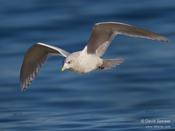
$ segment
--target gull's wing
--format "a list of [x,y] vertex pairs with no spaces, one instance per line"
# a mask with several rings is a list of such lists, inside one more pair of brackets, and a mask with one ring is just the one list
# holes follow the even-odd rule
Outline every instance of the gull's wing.
[[111,42],[114,36],[119,35],[117,34],[126,35],[132,37],[137,37],[144,38],[148,39],[161,41],[165,42],[169,40],[167,38],[156,33],[139,28],[134,26],[122,23],[114,22],[101,22],[103,23],[98,23],[94,25],[90,38],[88,41],[87,46],[87,51],[88,53],[92,53],[98,55],[98,56],[102,56]]
[[64,50],[57,47],[56,47],[49,45],[41,43],[37,43],[30,48],[29,49],[25,55],[24,58],[20,72],[20,82],[22,90],[26,89],[28,86],[36,76],[39,70],[49,54],[53,54],[58,55],[65,57],[66,57],[70,54],[68,52]]

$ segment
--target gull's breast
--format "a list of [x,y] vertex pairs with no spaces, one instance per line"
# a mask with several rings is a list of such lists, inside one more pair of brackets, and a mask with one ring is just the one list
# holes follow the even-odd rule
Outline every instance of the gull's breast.
[[78,60],[78,66],[79,64],[78,68],[78,72],[83,73],[87,73],[96,69],[98,69],[96,68],[102,64],[102,59],[99,57],[95,55],[87,54],[82,54],[84,55],[80,55],[77,60]]

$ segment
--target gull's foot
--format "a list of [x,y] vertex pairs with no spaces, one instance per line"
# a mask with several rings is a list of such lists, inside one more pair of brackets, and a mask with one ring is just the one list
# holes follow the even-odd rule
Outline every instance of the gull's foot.
[[98,69],[103,70],[105,68],[103,66],[99,66]]

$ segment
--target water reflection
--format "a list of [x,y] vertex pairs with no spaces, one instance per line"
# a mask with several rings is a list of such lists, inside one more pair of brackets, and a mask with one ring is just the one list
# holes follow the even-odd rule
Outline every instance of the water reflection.
[[[141,119],[146,118],[156,119],[163,118],[171,120],[175,119],[174,111],[175,107],[174,101],[175,97],[174,93],[175,79],[174,59],[175,55],[173,41],[173,36],[175,28],[174,23],[175,18],[173,17],[175,12],[174,1],[170,0],[148,1],[140,1],[136,0],[132,1],[103,1],[59,1],[37,0],[25,1],[17,0],[10,3],[9,1],[1,1],[0,16],[1,20],[0,25],[0,46],[1,50],[0,55],[1,62],[0,91],[0,130],[16,130],[20,131],[39,130],[84,130],[88,131],[129,130],[146,130],[145,126],[139,122]],[[63,59],[51,58],[43,67],[37,78],[26,92],[21,93],[19,87],[19,71],[24,54],[31,45],[37,42],[43,42],[59,46],[69,51],[75,51],[84,47],[89,36],[93,24],[101,21],[117,21],[129,23],[155,31],[165,35],[172,40],[169,44],[164,44],[157,42],[146,40],[129,38],[122,36],[114,40],[113,43],[105,55],[105,58],[110,58],[118,56],[125,58],[125,63],[113,70],[99,72],[95,72],[85,75],[81,75],[70,72],[61,73],[60,70]],[[174,123],[171,123],[171,128],[174,128]]]

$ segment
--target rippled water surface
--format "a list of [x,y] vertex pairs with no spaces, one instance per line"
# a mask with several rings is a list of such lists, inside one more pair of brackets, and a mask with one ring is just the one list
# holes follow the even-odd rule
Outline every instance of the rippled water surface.
[[[0,0],[0,70],[0,131],[46,131],[50,130],[71,131],[112,131],[147,130],[175,129],[175,44],[174,40],[175,30],[175,0],[169,0],[102,0],[93,1],[81,0],[70,1],[62,0],[16,0],[10,1]],[[166,36],[170,39],[170,43],[163,43],[148,40],[131,38],[122,36],[115,38],[104,57],[109,58],[121,57],[126,60],[123,64],[112,70],[104,71],[100,72],[98,71],[83,75],[74,73],[67,71],[62,73],[60,70],[63,58],[51,57],[41,70],[37,78],[26,92],[21,92],[19,85],[19,73],[24,54],[28,48],[37,42],[43,42],[63,48],[71,52],[82,49],[85,45],[90,35],[91,29],[94,24],[102,21],[117,21],[131,24],[157,32]],[[157,120],[165,120],[160,124]]]

